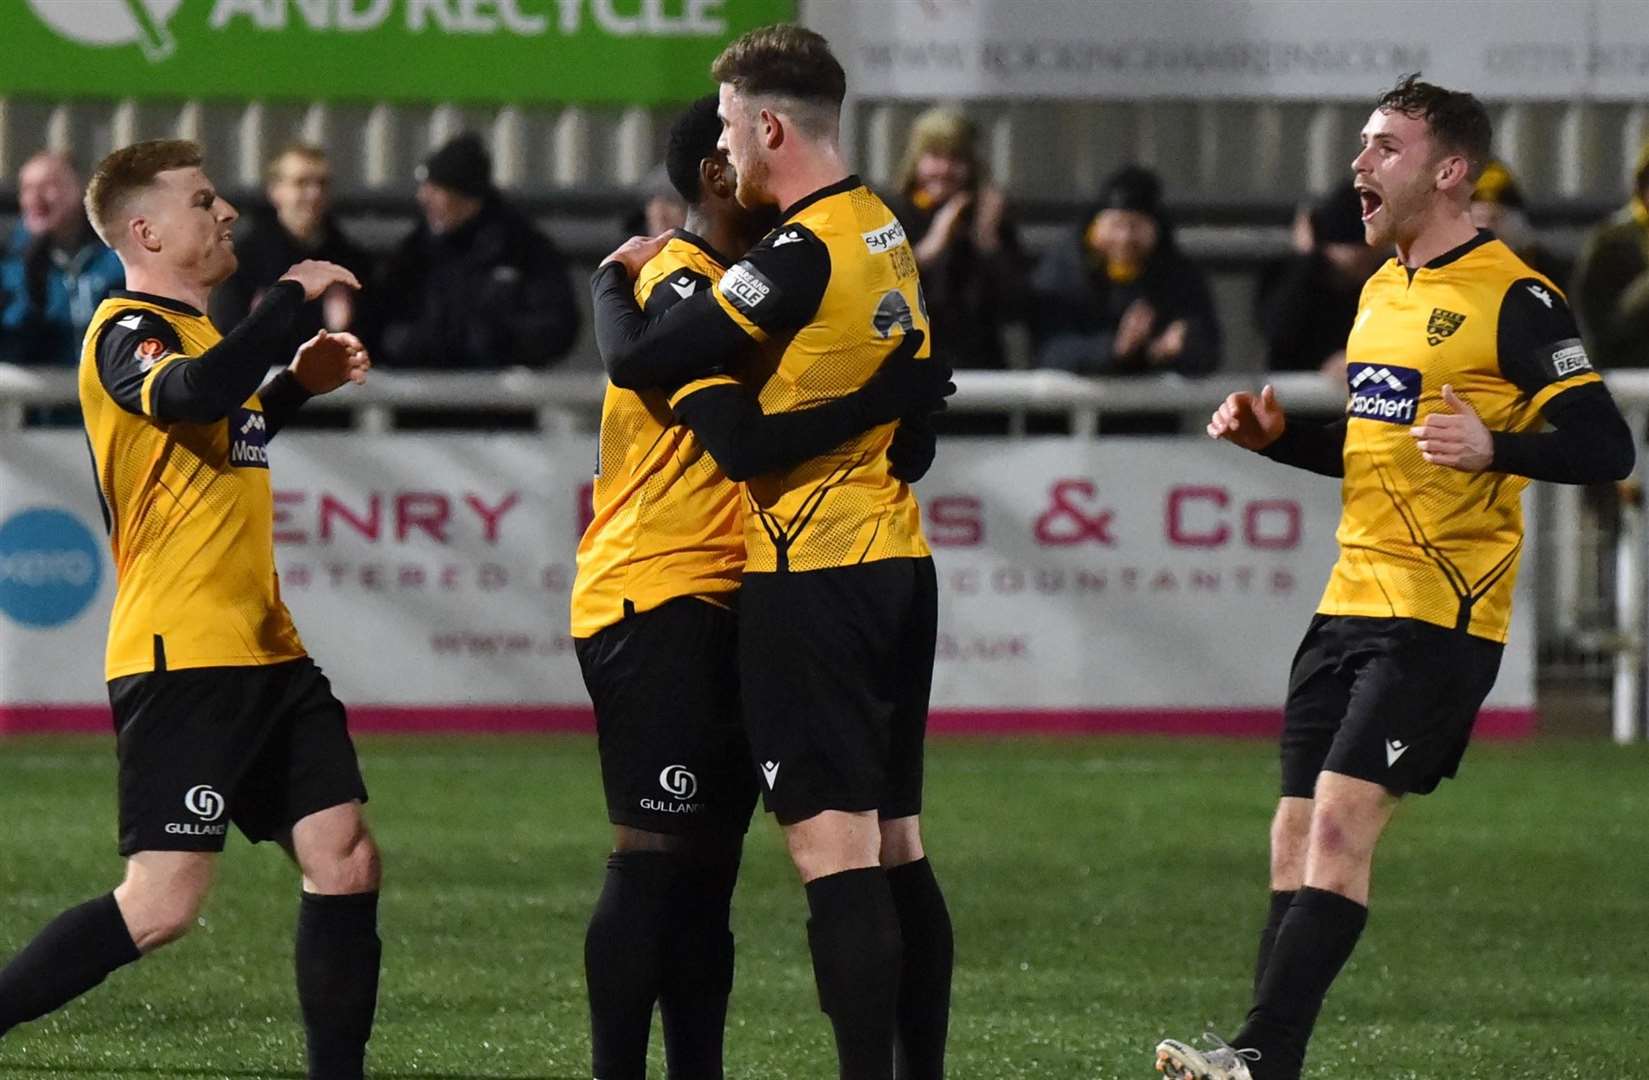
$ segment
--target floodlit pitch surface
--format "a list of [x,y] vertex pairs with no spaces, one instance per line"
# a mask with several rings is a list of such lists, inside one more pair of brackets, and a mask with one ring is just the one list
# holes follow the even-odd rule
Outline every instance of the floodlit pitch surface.
[[[928,840],[957,921],[958,957],[950,1075],[959,1079],[1151,1077],[1152,1046],[1160,1036],[1191,1037],[1211,1018],[1231,1032],[1246,1006],[1255,938],[1265,899],[1265,836],[1274,792],[1275,748],[1262,742],[942,740],[930,751]],[[1635,1073],[1649,1048],[1649,752],[1549,741],[1472,749],[1460,779],[1403,809],[1376,866],[1374,912],[1362,945],[1327,1004],[1307,1075],[1550,1080]],[[371,1061],[375,1077],[588,1078],[582,928],[600,884],[607,835],[590,739],[364,739],[362,751],[388,876],[382,1001]],[[298,881],[275,848],[252,850],[236,836],[198,931],[55,1016],[0,1039],[0,1077],[301,1077],[301,1044],[289,957]],[[0,739],[0,955],[9,956],[58,910],[110,888],[116,879],[111,741]],[[805,906],[769,820],[757,819],[736,904],[739,973],[728,1037],[730,1078],[824,1079],[835,1075],[826,1020],[817,1012],[803,930]]]

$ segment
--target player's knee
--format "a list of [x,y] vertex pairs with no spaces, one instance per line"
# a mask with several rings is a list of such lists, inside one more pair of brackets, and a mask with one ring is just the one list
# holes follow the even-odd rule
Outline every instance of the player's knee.
[[881,822],[880,861],[883,867],[891,868],[919,861],[925,857],[918,817],[912,816]]
[[381,885],[382,869],[380,852],[371,836],[363,827],[346,845],[322,858],[314,860],[314,865],[306,869],[305,876],[313,890],[326,895],[347,895],[377,891]]
[[170,889],[150,884],[116,890],[116,899],[134,943],[140,952],[147,953],[181,939],[196,925],[206,896],[206,889],[185,881]]

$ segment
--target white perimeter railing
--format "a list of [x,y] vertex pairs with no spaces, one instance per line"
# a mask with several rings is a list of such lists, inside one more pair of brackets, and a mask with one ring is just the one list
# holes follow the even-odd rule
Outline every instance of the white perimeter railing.
[[[955,376],[958,392],[949,405],[952,413],[1007,413],[1011,437],[1023,433],[1028,413],[1067,416],[1072,437],[1089,438],[1102,434],[1106,414],[1152,412],[1181,415],[1183,431],[1200,431],[1211,410],[1232,390],[1256,388],[1265,375],[1232,373],[1192,381],[1176,376],[1092,379],[1057,371],[1007,372],[962,371]],[[313,400],[307,408],[348,411],[355,430],[373,434],[393,430],[395,409],[435,407],[445,411],[533,410],[543,431],[594,430],[606,383],[595,373],[541,373],[518,369],[495,372],[389,372],[378,368],[366,387]],[[1626,744],[1645,737],[1646,614],[1649,610],[1649,522],[1637,498],[1621,499],[1618,539],[1614,546],[1614,625],[1600,640],[1613,657],[1611,714],[1614,740]],[[1583,545],[1578,541],[1581,504],[1578,488],[1551,484],[1540,507],[1564,541],[1547,545],[1542,557],[1548,561],[1557,619],[1579,601]],[[73,403],[77,400],[76,372],[69,369],[26,368],[0,364],[0,433],[21,430],[26,406]],[[1269,379],[1285,406],[1298,412],[1333,413],[1344,407],[1344,383],[1312,373],[1279,373]],[[1640,454],[1634,484],[1644,475],[1643,448],[1649,425],[1649,370],[1609,373],[1606,381],[1631,425]]]

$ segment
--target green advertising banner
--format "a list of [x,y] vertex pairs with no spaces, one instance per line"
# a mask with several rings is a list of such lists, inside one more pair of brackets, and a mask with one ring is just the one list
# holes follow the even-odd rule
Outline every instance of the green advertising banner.
[[654,104],[688,99],[708,89],[708,66],[726,42],[748,28],[795,18],[795,0],[0,0],[0,95],[125,98],[208,98],[487,103],[573,102]]

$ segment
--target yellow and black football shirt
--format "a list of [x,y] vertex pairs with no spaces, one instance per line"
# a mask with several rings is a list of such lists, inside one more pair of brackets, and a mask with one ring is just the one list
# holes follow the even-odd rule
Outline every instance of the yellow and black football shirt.
[[1486,231],[1475,239],[1412,272],[1391,259],[1366,283],[1346,349],[1349,391],[1344,449],[1343,511],[1337,535],[1340,552],[1318,609],[1323,614],[1413,618],[1504,643],[1508,634],[1515,578],[1523,544],[1522,492],[1528,479],[1502,471],[1466,472],[1426,462],[1409,429],[1431,413],[1449,411],[1440,398],[1443,385],[1450,384],[1493,432],[1525,432],[1542,426],[1541,408],[1565,390],[1598,382],[1562,293]]
[[[732,322],[758,344],[757,355],[740,377],[754,389],[764,413],[792,412],[838,398],[863,386],[896,347],[904,331],[929,329],[914,256],[901,225],[888,207],[852,175],[801,200],[786,211],[782,222],[720,279],[713,297]],[[930,553],[921,530],[919,507],[909,486],[890,475],[887,453],[896,425],[887,423],[855,437],[833,451],[788,470],[751,479],[746,485],[746,570],[751,572],[806,571]],[[929,356],[926,341],[917,356]]]
[[222,340],[207,316],[184,303],[146,294],[122,292],[102,301],[90,324],[79,363],[79,395],[118,580],[106,652],[107,679],[157,670],[270,664],[303,657],[305,651],[279,592],[273,553],[272,508],[264,411],[256,392],[216,423],[195,423],[157,419],[156,382],[162,372],[193,361]]
[[[712,601],[738,588],[745,560],[742,497],[690,429],[675,419],[665,390],[627,390],[608,384],[603,403],[593,498],[594,516],[579,545],[571,606],[571,633],[585,638],[633,613],[649,610],[679,596],[698,596]],[[680,229],[642,269],[635,286],[636,301],[650,318],[659,316],[684,299],[709,291],[725,272],[725,262],[706,242]],[[683,396],[705,386],[734,382],[722,375],[689,383],[675,391]]]

